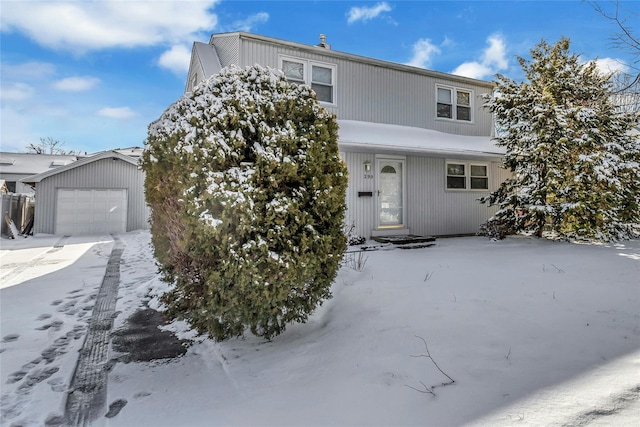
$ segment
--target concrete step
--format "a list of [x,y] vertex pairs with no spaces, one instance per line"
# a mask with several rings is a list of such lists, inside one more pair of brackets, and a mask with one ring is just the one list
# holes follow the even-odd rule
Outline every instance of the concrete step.
[[347,251],[347,253],[355,252],[384,250],[403,249],[417,249],[430,247],[436,245],[436,238],[429,236],[404,235],[402,236],[377,236],[371,238],[373,242],[368,242],[361,245],[351,246]]
[[408,235],[392,235],[390,236],[378,236],[372,237],[372,241],[373,240],[380,243],[390,243],[396,245],[422,244],[435,242],[435,238],[430,236]]

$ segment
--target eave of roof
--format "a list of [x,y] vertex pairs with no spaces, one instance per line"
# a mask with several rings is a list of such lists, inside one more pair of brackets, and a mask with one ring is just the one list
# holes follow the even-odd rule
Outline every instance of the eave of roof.
[[281,45],[311,53],[324,55],[378,66],[432,77],[460,82],[492,88],[496,85],[493,82],[475,79],[467,77],[422,68],[353,54],[322,47],[295,42],[240,31],[238,32],[233,32],[212,34],[211,40],[217,36],[236,36],[246,39],[251,39],[272,44]]
[[112,158],[122,160],[135,166],[139,165],[137,159],[119,153],[115,151],[105,151],[89,157],[82,158],[70,164],[63,166],[38,174],[21,179],[20,181],[26,184],[31,184],[41,182],[43,179],[77,168],[100,160]]

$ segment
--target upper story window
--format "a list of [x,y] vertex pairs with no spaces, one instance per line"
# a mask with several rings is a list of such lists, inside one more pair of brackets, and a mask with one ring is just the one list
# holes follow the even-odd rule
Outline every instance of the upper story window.
[[289,81],[296,83],[307,84],[316,92],[318,101],[329,104],[335,104],[335,89],[336,69],[335,65],[297,58],[285,57],[280,57],[280,67]]
[[436,86],[437,94],[437,117],[467,122],[472,122],[472,91],[458,88],[442,86]]
[[282,62],[281,68],[288,80],[296,82],[305,83],[305,63],[302,61],[298,61],[283,59]]
[[488,165],[480,163],[471,163],[455,161],[448,161],[446,164],[446,188],[450,190],[488,190],[489,186],[488,171]]

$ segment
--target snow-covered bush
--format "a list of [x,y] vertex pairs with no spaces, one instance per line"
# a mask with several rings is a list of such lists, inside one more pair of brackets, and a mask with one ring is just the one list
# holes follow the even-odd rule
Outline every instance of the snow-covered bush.
[[563,238],[609,240],[632,237],[637,231],[636,224],[640,223],[640,140],[634,129],[640,121],[639,111],[625,112],[614,103],[610,78],[598,70],[595,62],[583,63],[578,56],[569,53],[569,39],[562,39],[553,47],[544,41],[531,51],[532,61],[518,58],[528,81],[519,83],[498,75],[497,89],[487,100],[486,107],[494,114],[498,131],[497,144],[506,148],[504,166],[514,173],[494,193],[480,200],[501,207],[484,228],[497,224],[507,230],[524,231],[540,236],[546,231]]
[[315,94],[309,87],[289,83],[280,71],[256,66],[241,69],[235,66],[224,69],[183,96],[150,125],[142,166],[146,174],[145,188],[147,200],[152,209],[151,229],[155,255],[166,280],[175,284],[162,298],[170,318],[187,320],[197,331],[219,340],[243,334],[247,328],[254,334],[268,338],[281,333],[289,322],[304,322],[312,311],[330,296],[330,288],[347,244],[342,228],[347,180],[346,166],[339,156],[337,141],[337,123],[334,116],[318,105]]

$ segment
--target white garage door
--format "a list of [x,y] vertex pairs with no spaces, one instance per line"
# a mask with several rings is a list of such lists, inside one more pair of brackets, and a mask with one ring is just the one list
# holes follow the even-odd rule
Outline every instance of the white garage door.
[[115,233],[126,233],[127,215],[127,189],[58,189],[57,193],[56,216],[56,235],[69,235]]

